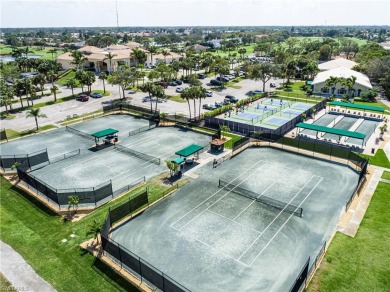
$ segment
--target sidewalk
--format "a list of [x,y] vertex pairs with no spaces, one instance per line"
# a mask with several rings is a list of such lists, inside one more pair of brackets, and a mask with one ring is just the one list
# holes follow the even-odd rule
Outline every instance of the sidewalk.
[[[7,279],[17,291],[28,291],[32,292],[35,291],[39,292],[56,291],[54,288],[38,275],[24,259],[10,246],[0,241],[0,253],[1,257],[0,266],[0,271]],[[6,288],[7,287],[2,287],[2,290]]]

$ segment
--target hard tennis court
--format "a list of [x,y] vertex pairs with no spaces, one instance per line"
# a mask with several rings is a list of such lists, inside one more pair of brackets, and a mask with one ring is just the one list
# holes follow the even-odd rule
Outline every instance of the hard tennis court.
[[[287,291],[291,288],[303,265],[309,256],[314,258],[331,234],[346,203],[351,195],[358,180],[358,174],[344,166],[293,154],[270,148],[250,148],[232,159],[225,162],[213,169],[211,165],[198,169],[195,173],[200,176],[164,200],[148,209],[142,214],[117,228],[111,235],[114,240],[192,291]],[[302,217],[298,213],[302,210]]]

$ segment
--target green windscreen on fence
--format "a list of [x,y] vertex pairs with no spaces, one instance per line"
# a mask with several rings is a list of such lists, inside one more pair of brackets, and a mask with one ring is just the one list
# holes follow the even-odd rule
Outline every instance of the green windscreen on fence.
[[366,135],[362,133],[349,131],[341,129],[334,128],[305,123],[298,123],[295,127],[306,129],[322,132],[334,134],[342,136],[351,137],[359,139],[363,139],[367,136]]

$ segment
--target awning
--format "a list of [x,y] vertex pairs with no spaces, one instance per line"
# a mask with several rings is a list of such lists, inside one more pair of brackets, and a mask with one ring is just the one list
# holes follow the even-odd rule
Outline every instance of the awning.
[[176,152],[175,153],[175,154],[180,156],[187,157],[203,149],[205,147],[194,144],[192,144]]
[[184,158],[180,157],[176,158],[170,161],[176,164],[180,164],[179,165],[183,163],[184,162]]
[[359,109],[363,110],[367,110],[381,112],[383,113],[385,110],[384,108],[376,106],[370,106],[359,104],[350,103],[334,101],[333,102],[329,102],[329,105],[338,106],[349,108]]
[[298,123],[295,127],[302,128],[312,130],[320,132],[329,133],[347,137],[350,137],[359,139],[363,139],[367,136],[366,135],[362,133],[349,131],[340,129],[322,126],[317,125],[313,124],[302,123]]
[[114,134],[119,132],[120,131],[111,128],[107,128],[107,129],[96,132],[90,135],[96,138],[99,138]]

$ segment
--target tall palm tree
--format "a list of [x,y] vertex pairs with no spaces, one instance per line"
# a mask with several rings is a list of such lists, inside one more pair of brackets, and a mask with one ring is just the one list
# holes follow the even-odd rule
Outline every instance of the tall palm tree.
[[112,70],[112,62],[113,58],[117,55],[110,53],[112,52],[107,52],[109,53],[105,56],[107,57],[103,59],[103,61],[108,60],[109,60],[110,65],[110,69],[109,71],[111,74]]
[[148,50],[150,54],[151,60],[151,65],[153,65],[153,55],[157,53],[158,50],[157,47],[153,46],[149,46],[151,47],[148,47]]
[[31,108],[31,109],[27,111],[26,118],[33,117],[35,119],[36,127],[37,132],[39,128],[38,123],[38,118],[47,118],[47,116],[46,115],[41,113],[40,110],[40,108]]
[[200,85],[199,94],[199,105],[198,110],[199,108],[199,114],[198,116],[200,121],[201,113],[201,109],[202,99],[205,99],[207,97],[206,90],[206,89],[201,86]]
[[105,87],[105,81],[107,78],[107,74],[104,72],[102,72],[100,73],[98,78],[103,81],[103,90],[104,94],[106,92]]
[[51,54],[53,60],[54,60],[54,56],[55,54],[57,58],[57,52],[58,52],[57,48],[52,48],[54,49],[51,49],[47,52]]
[[33,81],[34,85],[39,85],[39,87],[41,91],[41,96],[43,96],[44,86],[46,82],[46,78],[44,74],[39,74],[35,76],[34,75]]
[[334,95],[334,92],[337,84],[340,83],[340,78],[333,76],[331,76],[326,80],[325,85],[325,86],[331,88],[332,95]]
[[71,57],[73,58],[73,62],[72,60],[71,64],[75,64],[77,69],[80,69],[80,65],[86,61],[87,61],[87,58],[85,57],[81,51],[79,51],[75,50],[71,52]]
[[22,96],[22,92],[24,91],[24,86],[23,81],[18,79],[19,80],[15,80],[15,82],[13,84],[16,96],[19,97],[20,103],[21,103],[21,107],[24,108]]
[[169,55],[171,55],[171,53],[167,50],[162,50],[162,52],[161,52],[164,57],[164,62],[167,63],[166,61],[166,57]]
[[50,81],[52,85],[51,89],[52,93],[54,94],[54,102],[58,101],[57,100],[57,95],[56,97],[57,92],[56,91],[58,90],[54,90],[52,91],[52,89],[56,87],[54,84],[54,81],[57,77],[57,75],[55,71],[54,70],[50,70],[47,74],[47,76]]
[[162,86],[158,85],[157,85],[153,87],[153,92],[152,90],[153,97],[154,95],[156,99],[155,106],[155,112],[157,112],[157,108],[159,99],[160,99],[164,98],[165,94],[164,88]]
[[191,119],[191,110],[190,99],[192,99],[192,95],[190,91],[190,88],[192,87],[187,87],[189,88],[185,88],[181,94],[181,98],[186,100],[188,105],[189,111],[190,121]]
[[73,96],[74,94],[74,89],[77,85],[77,82],[75,78],[72,78],[68,79],[65,85],[69,88],[71,88],[72,94]]

